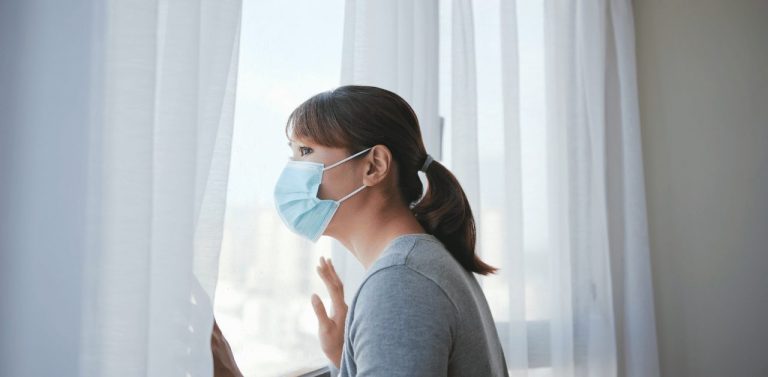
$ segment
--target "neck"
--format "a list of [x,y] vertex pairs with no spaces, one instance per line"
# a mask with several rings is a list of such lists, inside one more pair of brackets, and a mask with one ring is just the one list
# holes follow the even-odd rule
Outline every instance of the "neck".
[[337,239],[354,255],[367,271],[370,267],[379,257],[389,243],[395,238],[401,235],[416,233],[425,233],[424,229],[406,206],[389,206],[371,209],[372,214],[365,214],[364,218],[373,220],[364,223],[354,224],[344,237]]

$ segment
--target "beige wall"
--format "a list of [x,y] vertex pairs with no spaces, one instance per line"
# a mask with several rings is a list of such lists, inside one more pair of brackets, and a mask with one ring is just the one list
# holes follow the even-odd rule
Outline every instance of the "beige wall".
[[768,0],[634,0],[641,116],[659,348],[663,377],[744,376],[768,376]]

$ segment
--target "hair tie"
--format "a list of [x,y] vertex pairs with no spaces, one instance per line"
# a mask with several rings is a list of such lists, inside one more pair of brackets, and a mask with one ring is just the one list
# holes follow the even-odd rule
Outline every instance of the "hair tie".
[[419,170],[423,172],[426,172],[426,170],[429,166],[433,160],[432,155],[431,157],[428,153],[425,160],[425,161],[421,168]]

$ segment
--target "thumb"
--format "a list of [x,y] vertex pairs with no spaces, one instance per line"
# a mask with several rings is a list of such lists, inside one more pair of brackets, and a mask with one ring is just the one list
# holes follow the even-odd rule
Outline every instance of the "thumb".
[[322,301],[317,294],[312,294],[311,301],[312,299],[312,304],[320,325],[324,327],[327,326],[330,321],[328,316],[324,305]]

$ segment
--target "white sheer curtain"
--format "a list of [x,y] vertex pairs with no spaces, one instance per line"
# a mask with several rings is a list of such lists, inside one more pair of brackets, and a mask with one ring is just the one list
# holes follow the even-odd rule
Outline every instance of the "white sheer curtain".
[[635,67],[633,18],[629,0],[574,2],[566,1],[545,1],[545,18],[548,137],[549,187],[551,251],[552,255],[551,288],[562,297],[553,297],[551,322],[552,364],[555,371],[564,375],[659,376],[653,307]]
[[[633,18],[629,0],[594,0],[579,2],[562,0],[473,2],[466,0],[418,3],[390,1],[347,2],[342,83],[369,84],[388,88],[415,102],[429,152],[446,149],[443,159],[456,174],[470,197],[480,230],[478,251],[490,264],[503,268],[499,275],[481,278],[495,317],[512,376],[659,376],[653,307],[634,58]],[[435,145],[433,135],[442,133],[434,107],[425,107],[413,93],[436,93],[451,141],[444,147]],[[426,61],[412,58],[419,55],[440,56],[440,88],[412,72],[434,74],[435,65],[423,66]],[[481,49],[497,60],[491,64],[477,59]],[[424,39],[439,44],[440,51],[421,47]],[[473,8],[485,9],[476,23]],[[500,73],[489,81],[486,69]],[[348,258],[340,248],[334,258]],[[489,27],[498,35],[487,39]],[[435,23],[442,34],[434,36]],[[498,146],[499,153],[485,152]],[[489,140],[500,145],[485,145]]]
[[[3,185],[3,242],[3,328],[0,375],[165,376],[210,376],[213,372],[210,345],[213,310],[211,304],[216,281],[227,185],[236,78],[241,5],[240,0],[216,1],[77,1],[63,5],[42,0],[2,5],[3,47],[17,46],[0,69],[3,78],[16,76],[11,88],[18,93],[11,117],[3,116],[4,161],[1,168],[17,180]],[[10,43],[9,29],[24,42]],[[12,339],[5,330],[15,328]]]
[[86,263],[86,300],[92,304],[86,312],[83,340],[83,367],[86,375],[112,376],[123,375],[211,375],[210,339],[213,317],[212,303],[217,274],[226,196],[236,80],[241,5],[239,0],[182,2],[164,1],[108,2],[105,6],[101,125],[93,135],[92,219],[94,247]]

